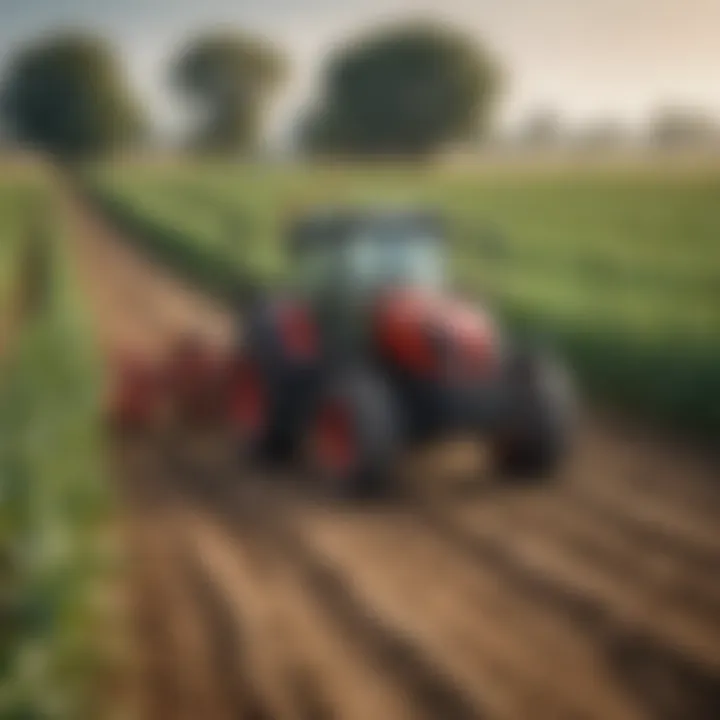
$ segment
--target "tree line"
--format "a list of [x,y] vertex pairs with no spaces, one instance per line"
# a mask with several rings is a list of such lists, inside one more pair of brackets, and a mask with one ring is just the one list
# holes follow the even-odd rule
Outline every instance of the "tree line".
[[[320,102],[299,121],[299,141],[309,152],[354,155],[429,156],[448,144],[480,137],[488,125],[503,77],[497,64],[481,43],[457,30],[440,24],[416,23],[391,25],[367,33],[332,53],[322,70]],[[125,74],[121,59],[104,39],[89,34],[73,33],[51,36],[24,46],[10,59],[0,91],[0,118],[13,139],[64,160],[99,157],[132,144],[149,135],[150,123]],[[168,81],[175,92],[185,99],[195,121],[186,144],[198,152],[226,155],[248,152],[257,146],[267,123],[271,102],[289,78],[290,63],[284,51],[264,39],[246,33],[222,31],[200,35],[169,61]]]

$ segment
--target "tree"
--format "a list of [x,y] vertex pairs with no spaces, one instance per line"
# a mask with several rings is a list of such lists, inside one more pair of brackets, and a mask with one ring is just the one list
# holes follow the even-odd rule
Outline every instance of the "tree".
[[137,136],[143,125],[140,109],[133,99],[113,52],[101,39],[81,34],[61,34],[26,46],[11,60],[4,84],[0,90],[0,112],[10,134],[18,140],[63,159],[79,158],[98,155],[112,150]]
[[382,154],[424,156],[437,150],[445,144],[475,138],[486,129],[499,83],[498,69],[487,53],[469,38],[447,27],[426,23],[415,23],[383,29],[350,44],[331,56],[325,72],[324,91],[318,109],[306,119],[302,132],[305,146],[311,150],[337,151],[354,154]]
[[531,113],[523,122],[518,133],[518,141],[523,146],[535,149],[545,149],[559,146],[566,137],[566,131],[559,115],[551,109],[540,109]]
[[199,111],[200,122],[194,133],[193,144],[199,149],[217,152],[232,152],[249,149],[257,142],[270,98],[286,75],[286,60],[276,49],[260,39],[238,33],[216,33],[199,37],[182,53],[173,66],[173,81]]
[[706,147],[712,145],[717,145],[720,141],[720,123],[705,112],[690,108],[677,107],[661,108],[650,122],[649,133],[651,142],[658,147],[665,148],[675,148]]
[[627,148],[631,143],[632,138],[630,132],[620,121],[610,118],[589,121],[573,138],[574,144],[582,150],[595,151],[609,151]]

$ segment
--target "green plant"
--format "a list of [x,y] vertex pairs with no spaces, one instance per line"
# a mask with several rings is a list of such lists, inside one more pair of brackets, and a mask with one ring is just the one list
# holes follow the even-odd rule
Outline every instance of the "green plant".
[[[94,682],[104,654],[98,640],[104,610],[97,601],[114,565],[102,540],[107,531],[110,507],[109,492],[103,473],[99,416],[100,369],[68,269],[61,236],[47,224],[34,228],[34,242],[46,266],[45,287],[26,317],[12,352],[4,358],[0,386],[0,627],[0,717],[24,718],[87,717],[94,702]],[[53,217],[46,198],[42,217]],[[26,224],[22,245],[30,242]]]

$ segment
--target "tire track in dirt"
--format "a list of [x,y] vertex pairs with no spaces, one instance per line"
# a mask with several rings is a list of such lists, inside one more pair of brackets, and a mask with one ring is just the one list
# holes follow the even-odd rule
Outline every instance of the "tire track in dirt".
[[[450,546],[434,567],[452,567],[454,555],[470,552],[475,562],[496,577],[486,576],[472,600],[487,596],[487,585],[499,579],[504,581],[506,596],[498,599],[500,631],[516,639],[540,641],[540,656],[528,654],[527,669],[543,664],[542,654],[551,653],[554,673],[561,678],[573,677],[574,690],[582,686],[579,656],[568,654],[567,675],[558,665],[561,648],[536,631],[560,619],[566,627],[557,629],[573,645],[581,636],[603,655],[603,667],[595,667],[587,673],[591,685],[604,674],[612,675],[603,691],[606,701],[614,684],[631,690],[643,707],[657,717],[715,717],[720,706],[717,665],[718,651],[716,617],[709,625],[715,628],[709,639],[692,634],[677,618],[658,617],[650,603],[647,614],[631,592],[629,609],[584,591],[572,578],[557,577],[542,563],[527,563],[523,555],[517,556],[508,538],[513,529],[505,528],[500,537],[477,535],[451,515],[437,513],[437,504],[417,509],[424,522]],[[362,516],[355,531],[348,532],[353,523],[332,513],[324,519],[315,513],[306,524],[306,540],[321,556],[335,558],[338,572],[352,585],[354,578],[363,589],[376,587],[373,578],[382,572],[397,582],[405,567],[412,569],[404,581],[406,598],[417,605],[418,593],[426,592],[432,574],[427,551],[428,527],[417,529],[417,515],[405,519],[415,533],[404,539],[396,537],[398,517],[392,517],[388,528],[381,519],[368,526],[367,517]],[[526,597],[533,611],[523,627],[513,627],[506,613],[516,597]],[[442,580],[451,595],[458,582],[469,583],[475,573],[459,568]],[[594,707],[598,717],[622,717],[619,709],[604,710],[595,693]],[[342,536],[352,536],[350,555],[339,555]],[[573,716],[580,710],[556,709],[549,716]],[[527,677],[520,677],[513,690],[533,685]],[[409,613],[402,608],[395,620],[404,624]],[[552,676],[539,683],[545,691],[552,687]],[[369,607],[383,606],[381,599],[367,600]],[[542,698],[541,707],[553,707],[548,697]],[[483,623],[490,617],[487,606],[483,606]],[[501,648],[493,648],[494,661],[500,658]],[[392,553],[402,548],[393,568]],[[581,703],[590,696],[584,690],[579,693]],[[483,637],[484,628],[476,627],[475,634]],[[364,556],[354,555],[362,543]],[[329,522],[333,530],[322,529],[323,522]],[[318,536],[327,532],[327,537],[318,545]],[[491,644],[485,631],[484,649]],[[516,655],[513,661],[517,669],[520,659]],[[562,683],[557,691],[568,693]],[[426,622],[434,615],[427,609]],[[420,547],[420,558],[412,557]],[[471,607],[463,615],[473,616]],[[382,538],[389,531],[393,539]]]
[[[336,652],[328,654],[324,664],[332,669],[319,674],[326,698],[333,698],[331,717],[355,717],[474,718],[485,716],[465,695],[463,689],[439,674],[432,660],[424,657],[410,638],[401,633],[350,592],[348,586],[327,568],[321,558],[309,551],[291,531],[291,526],[278,519],[285,517],[281,510],[286,499],[266,492],[271,488],[254,485],[242,487],[238,493],[233,492],[233,483],[238,481],[234,472],[220,497],[200,491],[192,482],[202,475],[192,473],[186,460],[176,465],[176,477],[185,479],[181,484],[194,502],[204,503],[216,524],[220,521],[235,543],[249,534],[257,559],[265,574],[281,571],[286,581],[280,595],[285,601],[278,611],[289,610],[296,627],[298,619],[297,598],[313,621],[305,627],[308,635],[303,644],[304,651],[318,643],[312,635],[322,631],[325,647],[334,646]],[[369,697],[382,698],[375,711],[368,707],[368,691],[374,687]],[[317,668],[317,658],[306,658],[306,662]],[[228,545],[226,536],[225,552],[232,552],[234,545]],[[344,657],[348,650],[354,651],[355,659]],[[278,592],[270,590],[266,596],[276,597]],[[344,670],[338,679],[338,669],[349,664]],[[408,707],[415,707],[409,715]]]
[[127,458],[127,446],[116,455],[116,467],[120,468],[129,512],[130,568],[137,577],[133,585],[138,591],[138,643],[146,668],[142,717],[215,718],[220,720],[238,717],[237,709],[245,706],[247,699],[235,696],[236,678],[220,686],[229,660],[235,656],[234,648],[218,657],[219,640],[224,637],[224,629],[207,621],[222,617],[217,611],[212,589],[204,587],[185,553],[185,531],[178,523],[178,500],[157,457],[147,447],[142,447],[142,458]]
[[[407,602],[403,604],[399,614],[412,614],[413,593],[425,591],[428,581],[427,554],[428,544],[426,528],[418,527],[415,516],[403,512],[399,515],[383,513],[379,516],[369,518],[364,512],[347,524],[348,516],[337,517],[334,511],[318,514],[314,509],[310,518],[300,524],[308,531],[298,530],[297,520],[278,510],[283,506],[283,498],[275,496],[269,501],[267,497],[264,510],[254,506],[252,514],[264,517],[287,556],[293,557],[296,564],[309,568],[309,574],[335,598],[342,597],[342,604],[354,607],[354,618],[367,616],[369,610],[383,606],[382,601],[368,600],[363,594],[362,588],[355,587],[353,576],[360,570],[368,570],[374,575],[366,576],[362,585],[372,588],[378,586],[377,577],[378,569],[392,576],[402,584],[398,591],[405,594]],[[529,630],[533,636],[532,624],[526,624],[524,628],[513,628],[516,632],[499,640],[501,645],[515,645],[510,650],[517,665],[518,654],[526,656],[525,672],[536,672],[544,667],[543,656],[547,648],[530,653],[526,642]],[[450,548],[450,556],[442,555],[434,565],[455,567],[454,571],[442,579],[448,594],[462,594],[469,585],[476,585],[469,567],[458,568],[458,562],[453,562],[454,548]],[[520,678],[523,682],[513,678],[508,689],[508,695],[501,704],[497,698],[491,702],[494,717],[516,717],[524,715],[507,711],[508,698],[517,695],[519,689],[528,684],[527,678]],[[543,688],[547,688],[554,676],[564,688],[562,673],[556,674],[557,668],[553,668],[549,675],[545,667],[545,677],[536,689],[550,717],[559,716],[549,699],[542,697]],[[356,557],[343,556],[338,567],[328,563],[328,557],[333,558],[339,543],[349,537],[353,538],[351,552],[358,551],[357,545],[363,545]],[[389,532],[396,538],[398,530],[397,521],[410,522],[414,530],[420,533],[416,538],[403,537],[398,542],[388,542],[384,536]],[[501,609],[501,635],[506,635],[511,628],[507,616],[508,601],[513,601],[512,596],[499,598],[494,607],[495,611]],[[397,615],[393,620],[403,629],[402,636],[409,638],[418,638],[417,626],[407,630],[406,618],[399,619]],[[318,533],[324,537],[323,526],[330,523],[329,543],[334,547],[330,552],[321,544],[317,545]],[[492,684],[487,687],[482,695],[482,702],[487,703],[493,694],[497,695],[498,677],[492,677]],[[418,563],[412,557],[408,560],[398,556],[398,552],[403,555],[402,548],[408,548],[410,554],[420,553],[427,561]],[[426,607],[420,623],[437,623],[438,619]],[[379,632],[387,636],[398,636],[397,629],[388,624]],[[475,632],[486,646],[478,651],[486,651],[491,645],[489,635]],[[413,655],[438,658],[437,650],[430,653],[419,651],[414,645]],[[474,604],[478,599],[478,593],[487,595],[487,588],[473,587],[476,593],[469,598]],[[576,652],[569,660],[568,667],[577,671],[578,656]],[[402,569],[406,564],[417,576],[413,582]],[[494,658],[492,651],[486,660],[498,661],[498,647],[496,643]],[[585,697],[586,688],[576,687],[578,698]],[[476,613],[468,612],[466,607],[460,616],[471,619]],[[635,716],[621,713],[614,707],[612,717]],[[375,553],[366,549],[368,545],[376,545]],[[347,528],[355,524],[360,526],[349,533]],[[482,617],[482,624],[487,623],[488,617],[486,612]],[[523,714],[532,711],[529,705],[523,710]],[[279,514],[283,521],[271,521]],[[473,685],[466,682],[463,692]],[[447,709],[440,714],[432,716],[447,716]],[[567,707],[564,716],[571,716],[570,711]],[[487,669],[477,677],[487,676]],[[515,643],[506,640],[514,635]],[[607,717],[607,712],[601,712],[598,716]],[[381,615],[385,619],[388,613],[384,611]],[[247,503],[248,497],[244,496],[243,504]],[[532,697],[531,703],[536,703],[536,698]],[[372,527],[367,527],[369,519]],[[466,635],[464,645],[469,640]],[[395,552],[388,553],[393,547]]]
[[687,448],[681,448],[674,452],[669,442],[662,437],[653,448],[647,435],[640,441],[615,439],[618,429],[593,427],[586,432],[586,450],[568,470],[565,485],[574,497],[588,508],[599,507],[604,513],[605,519],[618,518],[627,530],[635,526],[647,530],[649,543],[662,543],[665,535],[665,550],[686,549],[699,555],[704,551],[714,561],[720,551],[720,535],[717,530],[720,513],[720,465],[717,458],[700,455],[688,457]]
[[563,492],[554,495],[534,494],[524,502],[500,508],[500,514],[506,513],[510,523],[534,534],[544,535],[555,545],[566,548],[581,561],[594,566],[614,583],[619,583],[636,592],[648,591],[649,597],[665,602],[701,619],[711,627],[720,625],[720,578],[706,567],[689,562],[686,553],[670,553],[659,551],[656,544],[638,544],[631,530],[629,537],[621,532],[608,532],[608,526],[590,512],[584,512],[583,506],[567,500]]
[[[523,542],[544,548],[550,556],[563,559],[566,564],[578,566],[573,574],[581,578],[584,570],[595,574],[597,581],[641,598],[645,596],[650,606],[687,615],[705,624],[708,629],[720,630],[720,579],[716,573],[708,572],[711,563],[694,565],[683,552],[670,552],[653,542],[638,544],[634,526],[626,534],[599,519],[576,501],[573,482],[569,480],[555,488],[506,490],[488,499],[471,501],[458,508],[447,502],[446,524],[460,526],[475,537],[489,535],[503,540],[507,534],[511,545]],[[714,555],[716,568],[720,552]],[[703,559],[711,560],[710,549],[707,554]]]
[[571,560],[573,547],[550,544],[539,534],[520,533],[521,525],[507,527],[501,522],[480,524],[465,508],[449,513],[425,507],[421,511],[434,531],[449,541],[458,550],[504,579],[519,592],[552,613],[561,615],[569,625],[590,639],[615,671],[615,682],[631,686],[653,712],[653,718],[716,717],[720,706],[718,618],[714,617],[710,627],[689,614],[676,614],[648,599],[643,590],[627,589],[622,579],[611,581],[603,577],[592,563]]
[[[602,476],[604,487],[612,487],[644,493],[645,500],[652,501],[656,497],[674,508],[678,505],[706,523],[714,524],[720,511],[720,494],[717,489],[717,482],[720,478],[717,453],[713,455],[678,441],[666,431],[651,431],[619,418],[603,418],[599,416],[589,420],[587,434],[592,437],[594,474],[587,473],[591,479]],[[582,481],[586,475],[581,475],[577,480]]]
[[308,591],[298,568],[265,556],[262,578],[254,577],[253,590],[248,592],[247,585],[239,582],[237,543],[229,543],[226,535],[218,531],[217,523],[207,522],[195,529],[194,538],[205,562],[212,565],[210,572],[246,618],[246,627],[252,628],[255,636],[252,644],[258,657],[256,686],[264,688],[263,696],[283,701],[273,710],[272,717],[303,718],[347,717],[360,719],[370,717],[410,718],[420,716],[421,708],[409,709],[412,703],[397,691],[397,686],[378,674],[364,653],[352,653],[352,640],[338,623],[325,616],[315,589]]
[[650,499],[630,491],[623,493],[619,489],[603,488],[600,481],[584,486],[576,485],[568,489],[568,500],[576,512],[590,515],[639,545],[664,553],[710,574],[716,569],[720,552],[720,538],[711,525],[678,507],[674,511],[669,507],[659,507]]
[[[597,667],[583,677],[582,663],[593,665],[589,654],[583,654],[573,642],[571,648],[560,644],[548,645],[547,626],[533,625],[531,620],[493,580],[469,569],[453,550],[436,543],[414,517],[391,518],[369,536],[363,522],[355,529],[346,518],[341,529],[332,521],[324,528],[314,515],[311,520],[300,523],[307,550],[323,558],[368,607],[373,608],[415,640],[423,653],[445,671],[493,717],[573,717],[584,712],[590,717],[635,717],[639,716],[608,692],[596,698],[598,709],[595,715],[586,706],[588,694],[597,695],[593,686]],[[573,685],[567,686],[564,671],[573,670]],[[553,665],[546,663],[549,649],[553,655]],[[534,644],[539,637],[545,641],[543,645]]]
[[[486,488],[455,493],[418,482],[423,491],[384,507],[343,508],[311,499],[298,480],[244,475],[229,463],[227,448],[202,448],[199,439],[172,437],[145,446],[135,462],[116,463],[127,496],[141,651],[146,657],[144,718],[358,719],[443,718],[658,718],[670,720],[720,717],[720,535],[720,495],[715,468],[680,448],[597,424],[586,432],[579,457],[559,486],[539,488]],[[94,300],[101,340],[108,351],[125,347],[156,353],[187,329],[203,329],[210,343],[228,343],[231,323],[227,315],[144,260],[88,209],[75,206],[78,257],[88,295]]]
[[[326,609],[337,614],[340,607],[352,606],[352,623],[375,612],[384,620],[376,630],[383,639],[397,637],[410,638],[411,656],[420,658],[432,676],[443,672],[442,652],[418,642],[424,623],[439,624],[434,609],[426,607],[415,618],[421,625],[407,627],[410,603],[426,590],[432,568],[454,568],[441,577],[447,593],[458,596],[471,584],[476,586],[462,617],[482,616],[484,625],[490,618],[499,623],[499,638],[494,641],[477,625],[473,632],[454,635],[460,638],[477,637],[482,645],[474,650],[487,653],[496,666],[509,645],[513,674],[505,682],[514,706],[497,696],[503,675],[491,666],[476,665],[475,686],[481,678],[490,679],[484,693],[469,704],[476,709],[431,715],[446,717],[521,717],[541,706],[550,717],[571,717],[579,715],[596,678],[613,672],[611,680],[630,687],[640,697],[640,707],[651,708],[656,717],[685,717],[687,709],[693,707],[693,717],[712,717],[718,699],[714,679],[681,653],[630,625],[626,627],[593,599],[575,595],[573,589],[535,572],[534,568],[510,566],[512,584],[499,595],[495,589],[494,615],[488,611],[494,606],[481,602],[475,614],[472,608],[488,596],[493,575],[506,580],[508,562],[497,562],[498,545],[481,545],[453,518],[439,528],[434,520],[428,533],[428,518],[437,517],[420,506],[411,512],[371,514],[365,512],[338,515],[336,510],[312,508],[306,517],[295,515],[292,509],[279,512],[291,493],[270,493],[259,507],[255,496],[242,493],[241,505],[250,506],[254,526],[266,524],[264,532],[294,564],[304,567],[324,595],[336,598]],[[587,717],[641,717],[630,699],[623,698],[624,708],[609,706],[607,687]],[[608,655],[605,664],[598,665],[590,650],[566,652],[556,642],[563,635],[565,644],[578,645],[577,638],[567,637],[577,629]],[[388,610],[382,598],[365,594],[367,588],[378,588],[377,572],[395,579],[396,611]],[[458,566],[456,555],[466,552],[471,538],[473,554],[483,547],[481,558],[486,574],[479,588],[471,568]],[[516,608],[514,622],[508,615],[508,609],[516,597],[527,597],[535,612],[521,619]],[[429,535],[438,534],[446,546],[436,562],[429,564]],[[567,705],[567,698],[553,698],[548,691],[568,694],[565,679],[567,671],[573,674],[572,692],[580,706]],[[454,677],[452,694],[467,695],[470,680],[466,675],[464,683]],[[632,667],[664,675],[662,684],[652,677],[649,685]],[[233,503],[224,496],[213,514],[218,519]],[[542,614],[549,610],[555,624],[555,643],[547,634],[548,618]],[[526,689],[534,684],[524,673],[538,674],[537,668],[545,668],[532,693]],[[248,522],[248,507],[244,513],[224,520],[242,525]],[[587,667],[588,686],[584,686],[578,674],[583,661]],[[525,688],[526,706],[518,706],[519,688]],[[554,662],[549,671],[542,659],[551,651]],[[569,609],[570,628],[557,625],[559,616],[566,619]],[[537,652],[528,652],[527,641],[539,643]],[[408,536],[398,532],[398,522],[403,520]],[[337,555],[339,547],[350,547],[349,554]],[[412,568],[411,576],[403,575],[404,565]],[[182,462],[175,473],[183,473]]]

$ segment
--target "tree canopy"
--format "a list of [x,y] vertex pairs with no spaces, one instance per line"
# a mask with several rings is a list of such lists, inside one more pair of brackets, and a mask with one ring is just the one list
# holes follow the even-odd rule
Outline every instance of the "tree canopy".
[[219,152],[233,152],[249,149],[257,142],[270,98],[286,75],[286,60],[279,51],[261,39],[240,33],[215,33],[201,36],[182,52],[173,66],[173,78],[175,83],[196,108],[199,121],[194,133],[193,144],[198,149]]
[[499,69],[484,49],[462,33],[443,26],[426,23],[415,23],[386,28],[361,38],[336,52],[327,65],[322,97],[317,109],[307,120],[303,129],[304,140],[310,149],[362,154],[427,155],[444,144],[478,137],[487,127],[500,82]]
[[8,131],[20,141],[65,159],[98,155],[114,149],[136,136],[143,125],[140,107],[134,102],[113,51],[101,40],[89,35],[77,34],[61,34],[28,45],[11,60],[5,81],[0,89],[0,110]]
[[699,147],[720,143],[720,124],[707,113],[697,109],[677,107],[660,108],[651,120],[649,130],[650,139],[656,146],[666,148]]

